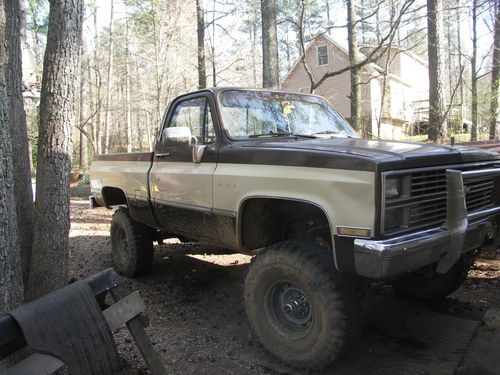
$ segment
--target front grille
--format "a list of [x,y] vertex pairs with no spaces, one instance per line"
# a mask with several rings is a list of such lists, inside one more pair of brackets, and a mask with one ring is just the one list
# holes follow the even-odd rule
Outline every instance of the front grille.
[[[402,232],[439,226],[445,223],[447,212],[447,197],[446,166],[445,168],[409,173],[401,173],[401,193],[399,197],[385,199],[385,205],[383,226],[385,234],[394,234]],[[467,212],[472,213],[487,209],[495,206],[496,179],[492,176],[469,178],[464,178],[464,187]],[[470,170],[470,168],[460,168],[464,170]]]
[[468,213],[479,211],[488,208],[493,207],[495,203],[494,199],[495,183],[494,179],[490,177],[491,178],[478,178],[464,181],[464,187],[466,194],[466,206]]
[[411,175],[410,196],[413,201],[409,211],[408,227],[413,228],[423,226],[441,224],[446,218],[446,174],[439,170],[435,171],[415,173]]

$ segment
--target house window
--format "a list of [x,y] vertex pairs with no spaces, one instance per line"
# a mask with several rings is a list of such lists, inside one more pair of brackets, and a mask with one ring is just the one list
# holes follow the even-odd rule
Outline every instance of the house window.
[[324,46],[318,46],[317,49],[317,57],[318,65],[328,65],[328,49],[326,45],[322,45]]

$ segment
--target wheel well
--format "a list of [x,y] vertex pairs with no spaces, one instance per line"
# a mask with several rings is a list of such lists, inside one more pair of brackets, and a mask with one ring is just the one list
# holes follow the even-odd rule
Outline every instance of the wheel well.
[[240,237],[240,243],[245,249],[252,250],[262,248],[281,241],[292,239],[319,238],[325,241],[331,246],[331,235],[329,222],[327,216],[323,210],[312,203],[299,201],[271,198],[253,198],[244,202],[241,208],[239,229]]
[[105,206],[108,207],[115,205],[127,204],[127,200],[125,194],[121,189],[113,187],[103,187],[102,190],[102,195]]

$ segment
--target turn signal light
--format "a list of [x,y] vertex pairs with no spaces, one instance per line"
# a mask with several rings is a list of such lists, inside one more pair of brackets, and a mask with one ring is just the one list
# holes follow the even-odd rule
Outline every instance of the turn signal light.
[[337,231],[339,235],[349,236],[356,237],[370,237],[370,233],[371,233],[370,229],[364,228],[343,227],[337,227]]

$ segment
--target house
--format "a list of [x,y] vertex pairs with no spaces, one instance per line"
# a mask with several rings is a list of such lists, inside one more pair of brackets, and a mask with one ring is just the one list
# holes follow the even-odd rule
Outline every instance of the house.
[[[364,66],[361,70],[361,101],[360,106],[361,120],[372,135],[383,138],[396,139],[411,133],[418,124],[425,123],[428,119],[428,66],[424,60],[412,53],[397,47],[391,47],[373,62]],[[316,82],[326,73],[338,70],[349,66],[348,48],[326,34],[315,38],[306,48],[306,62]],[[326,98],[336,108],[338,112],[348,120],[350,119],[350,72],[346,72],[327,79],[313,92]],[[283,90],[299,92],[310,92],[311,82],[302,62],[299,58],[286,76],[281,86]],[[365,54],[369,54],[373,47],[369,46],[360,46],[361,59],[365,59]]]

